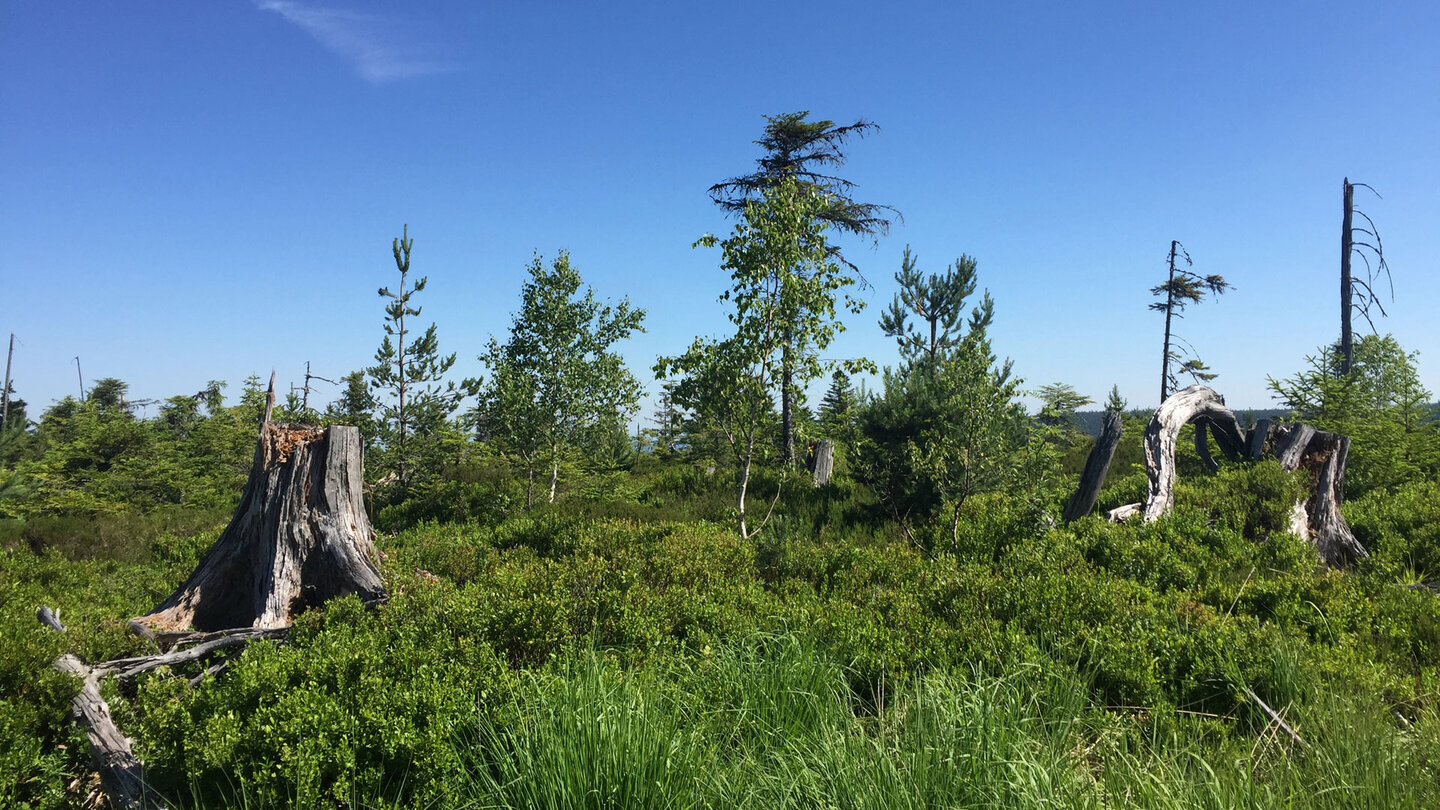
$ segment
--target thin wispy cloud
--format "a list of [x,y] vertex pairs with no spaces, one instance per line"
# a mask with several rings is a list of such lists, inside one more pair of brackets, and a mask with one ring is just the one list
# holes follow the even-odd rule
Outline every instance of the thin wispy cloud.
[[377,83],[447,72],[453,67],[430,52],[415,25],[381,16],[343,9],[317,6],[288,0],[255,0],[256,8],[277,13],[309,34],[323,46],[351,63],[366,82]]

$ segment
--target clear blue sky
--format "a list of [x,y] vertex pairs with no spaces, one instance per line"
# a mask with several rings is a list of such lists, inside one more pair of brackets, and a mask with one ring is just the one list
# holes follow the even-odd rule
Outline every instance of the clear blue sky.
[[491,334],[504,336],[531,255],[564,249],[602,298],[627,297],[649,311],[648,332],[623,347],[632,367],[650,386],[653,360],[725,328],[717,252],[689,247],[699,235],[732,227],[704,193],[710,184],[752,169],[764,115],[801,110],[845,124],[863,116],[882,129],[847,148],[857,199],[896,206],[905,217],[880,244],[847,246],[875,289],[831,355],[894,363],[896,351],[875,326],[906,243],[931,271],[968,252],[996,301],[995,347],[1031,385],[1065,380],[1099,402],[1114,382],[1135,407],[1155,404],[1162,317],[1147,310],[1171,238],[1186,244],[1199,272],[1224,274],[1235,291],[1190,310],[1179,329],[1220,376],[1214,384],[1234,407],[1268,407],[1265,375],[1286,376],[1338,332],[1338,242],[1341,177],[1372,184],[1385,198],[1359,193],[1359,202],[1380,226],[1397,294],[1379,328],[1421,354],[1422,381],[1440,389],[1440,3],[631,3],[361,2],[326,0],[114,3],[2,0],[0,12],[0,336],[16,332],[15,383],[34,413],[77,388],[73,357],[80,356],[87,381],[110,375],[131,382],[131,398],[165,397],[278,369],[280,383],[301,381],[305,361],[332,378],[369,364],[382,335],[378,286],[396,283],[390,244],[406,222],[415,241],[414,271],[429,276],[422,321],[437,321],[442,349],[459,353],[456,378],[481,371],[475,357]]

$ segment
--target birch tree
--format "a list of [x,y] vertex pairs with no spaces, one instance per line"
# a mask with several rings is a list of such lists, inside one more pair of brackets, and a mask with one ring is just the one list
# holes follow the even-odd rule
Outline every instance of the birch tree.
[[641,388],[612,347],[641,329],[645,313],[624,300],[612,307],[597,300],[592,289],[585,285],[563,250],[548,267],[538,253],[527,269],[530,277],[522,287],[521,307],[515,316],[508,340],[503,344],[492,338],[480,359],[491,371],[481,394],[480,415],[492,440],[521,460],[527,472],[527,506],[533,505],[536,476],[548,476],[548,501],[555,500],[563,459],[591,429],[633,414]]
[[752,521],[747,499],[753,468],[765,449],[761,438],[774,413],[775,400],[791,389],[819,377],[826,368],[819,355],[844,328],[837,317],[837,305],[857,313],[864,304],[840,292],[854,282],[829,251],[825,238],[826,224],[818,215],[829,203],[825,197],[787,178],[764,191],[761,199],[745,205],[742,221],[724,242],[711,235],[700,240],[696,246],[721,246],[723,254],[722,267],[730,272],[732,285],[720,298],[735,307],[729,317],[736,333],[723,339],[697,339],[683,356],[659,359],[655,371],[660,378],[678,377],[672,393],[676,403],[694,413],[702,424],[722,434],[737,462],[736,503],[738,530],[747,539],[762,531],[775,502],[757,525]]

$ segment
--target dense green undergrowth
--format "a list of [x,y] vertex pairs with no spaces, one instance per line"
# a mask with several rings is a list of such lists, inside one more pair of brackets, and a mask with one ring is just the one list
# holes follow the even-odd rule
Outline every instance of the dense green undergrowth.
[[[612,475],[550,507],[480,522],[423,523],[380,538],[390,602],[372,610],[349,598],[302,616],[288,645],[253,644],[220,675],[188,683],[199,671],[153,673],[113,702],[158,788],[183,806],[310,807],[1043,807],[1435,807],[1440,776],[1440,599],[1414,585],[1440,577],[1440,483],[1422,480],[1345,505],[1357,535],[1375,555],[1350,572],[1322,569],[1309,546],[1282,531],[1300,484],[1268,462],[1182,480],[1177,512],[1154,525],[1055,524],[1056,505],[996,492],[967,499],[958,524],[910,533],[872,517],[865,491],[848,485],[787,489],[778,516],[755,541],[742,541],[722,518],[727,489],[700,470],[673,468],[646,475]],[[65,718],[74,684],[48,668],[62,650],[95,660],[143,651],[122,622],[151,608],[187,574],[219,529],[156,524],[102,547],[26,543],[22,532],[6,535],[0,570],[0,806],[64,807],[83,801],[85,747]],[[56,605],[71,631],[63,636],[39,628],[33,610]],[[1309,745],[1304,748],[1278,729],[1256,699],[1282,713]],[[1133,483],[1122,474],[1101,499],[1124,501]]]

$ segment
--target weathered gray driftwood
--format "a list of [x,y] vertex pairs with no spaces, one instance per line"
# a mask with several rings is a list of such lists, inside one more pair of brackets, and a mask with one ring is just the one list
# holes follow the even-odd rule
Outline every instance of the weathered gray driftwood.
[[285,639],[288,635],[288,628],[239,628],[234,630],[211,633],[195,634],[176,643],[177,648],[188,642],[195,646],[154,655],[111,660],[98,665],[94,668],[114,674],[120,681],[130,681],[142,674],[163,666],[172,667],[201,660],[223,650],[242,648],[252,641],[260,639]]
[[1107,514],[1107,519],[1113,522],[1125,522],[1139,514],[1143,514],[1144,508],[1144,503],[1135,503],[1121,506],[1111,510]]
[[57,611],[53,611],[47,606],[42,606],[37,611],[37,618],[41,624],[58,632],[66,632],[67,629],[59,620]]
[[[129,810],[157,810],[170,807],[165,800],[148,785],[142,764],[134,754],[131,740],[119,730],[100,691],[100,684],[108,677],[114,676],[123,682],[162,666],[174,666],[200,660],[222,650],[239,648],[258,638],[280,639],[288,633],[288,628],[272,629],[243,628],[219,633],[197,634],[178,640],[176,646],[194,643],[193,647],[155,655],[118,659],[89,666],[72,654],[64,654],[51,665],[56,669],[81,678],[81,690],[72,701],[72,717],[85,728],[91,751],[92,764],[101,778],[101,784],[113,807]],[[36,614],[42,624],[59,632],[67,630],[50,608],[42,606]]]
[[1285,721],[1282,715],[1262,700],[1250,687],[1246,686],[1243,689],[1244,694],[1261,709],[1273,725],[1283,731],[1296,743],[1303,749],[1310,749],[1309,745],[1289,723]]
[[1194,438],[1195,449],[1200,461],[1207,471],[1213,473],[1219,471],[1219,465],[1210,453],[1206,425],[1205,421],[1197,421],[1195,425]]
[[1267,419],[1261,419],[1248,431],[1246,436],[1245,459],[1252,462],[1257,462],[1261,460],[1264,454],[1266,444],[1271,428],[1271,421]]
[[367,601],[383,598],[385,592],[376,568],[373,535],[362,501],[361,439],[357,428],[341,426],[327,428],[267,423],[261,429],[250,477],[232,520],[187,581],[153,611],[136,621],[153,631],[210,630],[247,627],[272,628],[288,626],[294,614],[335,597],[355,593]]
[[[71,711],[73,719],[85,728],[91,751],[92,766],[101,777],[101,784],[113,807],[134,810],[168,808],[167,802],[148,786],[141,763],[134,755],[131,740],[119,731],[113,720],[107,703],[100,693],[100,683],[111,673],[107,667],[89,667],[73,654],[64,654],[51,663],[56,670],[78,676],[81,681],[81,689],[72,700]],[[43,606],[37,610],[37,619],[44,625],[58,632],[66,632],[55,611]]]
[[1062,519],[1067,523],[1089,514],[1093,508],[1099,492],[1103,485],[1123,432],[1121,413],[1111,411],[1106,414],[1101,433],[1088,457],[1076,490],[1065,508]]
[[108,671],[89,667],[73,655],[65,654],[52,664],[58,670],[76,675],[82,679],[82,688],[72,701],[72,715],[85,727],[91,748],[92,764],[101,777],[102,785],[113,806],[127,810],[138,810],[168,808],[168,804],[147,785],[142,765],[133,753],[131,740],[118,730],[111,716],[108,705],[100,694],[99,685]]
[[1154,521],[1170,510],[1173,504],[1173,492],[1175,480],[1175,445],[1181,428],[1189,422],[1203,418],[1207,426],[1215,427],[1217,436],[1225,435],[1222,446],[1236,447],[1243,446],[1235,417],[1225,405],[1223,397],[1207,386],[1193,385],[1173,394],[1158,408],[1144,434],[1144,448],[1149,486],[1142,513],[1145,521]]

